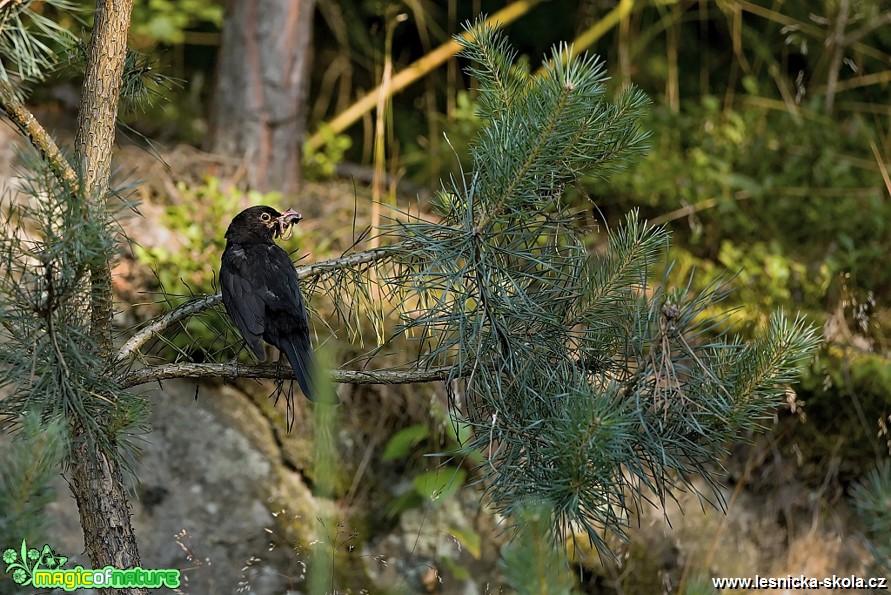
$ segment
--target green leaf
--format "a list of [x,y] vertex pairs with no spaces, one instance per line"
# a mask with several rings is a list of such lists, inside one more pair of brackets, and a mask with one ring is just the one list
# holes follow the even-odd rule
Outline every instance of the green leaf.
[[401,430],[392,436],[388,442],[382,455],[382,461],[391,461],[409,454],[412,449],[422,440],[429,436],[429,428],[423,424],[415,424]]
[[403,512],[421,505],[423,502],[417,491],[411,490],[399,496],[388,505],[387,510],[388,517],[394,518],[399,516]]

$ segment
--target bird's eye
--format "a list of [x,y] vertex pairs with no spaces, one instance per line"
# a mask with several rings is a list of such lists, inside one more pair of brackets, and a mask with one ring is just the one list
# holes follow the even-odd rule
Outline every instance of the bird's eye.
[[263,212],[260,217],[262,222],[267,222],[267,223],[271,220],[271,216],[269,213]]

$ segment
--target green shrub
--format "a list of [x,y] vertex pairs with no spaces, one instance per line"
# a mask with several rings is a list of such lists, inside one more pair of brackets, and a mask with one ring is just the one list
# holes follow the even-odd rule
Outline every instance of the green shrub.
[[[600,208],[623,211],[638,205],[649,219],[676,212],[674,241],[697,255],[731,265],[743,264],[741,254],[758,242],[768,244],[769,250],[797,262],[793,267],[814,277],[814,282],[827,288],[826,278],[845,273],[855,287],[891,290],[891,270],[882,263],[891,249],[891,204],[885,198],[881,175],[863,155],[871,139],[868,127],[856,117],[841,122],[805,109],[802,116],[752,107],[739,111],[722,111],[716,98],[704,97],[700,106],[675,116],[666,108],[654,110],[647,125],[653,132],[651,153],[641,163],[612,177],[608,185],[590,183],[587,188]],[[736,254],[722,253],[728,240],[736,246]]]

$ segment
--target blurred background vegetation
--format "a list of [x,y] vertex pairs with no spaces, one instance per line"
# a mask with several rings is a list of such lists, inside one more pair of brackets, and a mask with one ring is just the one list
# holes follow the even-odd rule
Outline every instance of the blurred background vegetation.
[[[386,63],[397,73],[450,39],[464,21],[514,4],[523,14],[506,27],[513,42],[534,70],[549,47],[563,40],[604,58],[614,91],[632,81],[655,102],[643,126],[652,133],[648,158],[609,179],[590,179],[574,190],[574,200],[593,225],[613,226],[634,206],[650,221],[667,224],[672,233],[673,275],[681,284],[695,269],[702,284],[724,270],[735,275],[734,320],[753,330],[777,307],[803,312],[824,331],[825,345],[767,434],[753,438],[754,446],[734,448],[726,463],[730,482],[744,482],[751,491],[772,489],[790,472],[827,507],[853,496],[865,517],[887,510],[891,489],[887,463],[891,446],[891,301],[891,101],[891,8],[880,0],[558,0],[515,2],[476,0],[343,0],[316,4],[308,129],[316,141],[303,153],[304,173],[311,180],[347,179],[340,225],[349,229],[354,198],[375,164],[374,115],[366,115],[348,129],[334,129],[326,124],[380,83]],[[203,146],[207,134],[215,64],[224,16],[222,2],[199,0],[141,0],[134,9],[132,39],[137,49],[156,58],[156,67],[178,82],[164,89],[167,101],[124,115],[130,143]],[[385,169],[393,191],[383,199],[405,208],[423,208],[430,189],[466,164],[468,142],[476,132],[475,91],[455,58],[386,101]],[[167,222],[185,238],[177,251],[136,250],[136,256],[152,263],[165,287],[183,277],[194,294],[213,291],[211,262],[222,246],[207,246],[208,230],[250,202],[280,200],[240,186],[240,179],[221,168],[215,176],[174,182],[157,201],[169,201]],[[384,459],[406,456],[419,442],[429,451],[447,448],[456,438],[448,435],[437,442],[431,425],[418,422],[392,437]],[[63,114],[73,109],[72,83],[59,81],[36,89],[30,101]],[[335,255],[345,247],[333,241],[331,227],[307,226],[300,244],[313,243],[316,260]],[[420,479],[408,499],[429,490]],[[591,248],[596,251],[602,238],[594,235]]]
[[[652,133],[649,158],[608,180],[593,179],[577,189],[578,208],[591,211],[591,220],[611,225],[635,206],[651,221],[667,223],[673,232],[675,274],[679,280],[695,268],[703,281],[724,270],[736,274],[735,319],[755,326],[777,307],[806,312],[825,329],[826,345],[797,394],[805,409],[785,416],[805,448],[803,468],[819,483],[826,468],[834,468],[842,484],[860,476],[887,452],[879,422],[891,413],[891,368],[888,361],[891,316],[885,296],[891,295],[891,176],[891,104],[888,100],[891,77],[891,13],[881,1],[746,1],[608,2],[593,0],[530,1],[528,12],[507,27],[512,40],[534,69],[550,46],[566,39],[604,58],[615,89],[632,80],[655,101],[644,127]],[[325,129],[325,123],[379,83],[385,60],[391,60],[396,73],[450,38],[465,20],[504,8],[506,2],[344,0],[317,5],[308,132],[322,130],[320,147],[304,154],[307,175],[317,178],[337,175],[337,163],[371,167],[373,160],[372,115],[341,132]],[[128,121],[138,132],[158,142],[201,144],[205,135],[213,66],[224,12],[220,3],[149,0],[135,3],[133,30],[135,47],[156,57],[166,74],[183,82],[150,113],[131,113]],[[459,168],[476,127],[473,87],[453,59],[388,101],[386,172],[410,189],[430,188]],[[242,205],[225,186],[209,179],[205,187],[187,189],[217,219]],[[211,276],[191,273],[207,260],[207,248],[190,241],[186,261],[175,265],[178,276],[185,266],[193,292],[209,288]],[[162,279],[166,263],[176,260],[166,253],[160,261]],[[394,28],[388,56],[384,31]],[[842,457],[840,465],[828,466],[832,457]],[[192,228],[205,219],[192,217]]]

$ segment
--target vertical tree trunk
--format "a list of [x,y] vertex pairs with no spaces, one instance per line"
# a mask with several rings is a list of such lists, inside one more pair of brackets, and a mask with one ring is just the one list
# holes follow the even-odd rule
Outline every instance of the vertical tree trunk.
[[[78,506],[84,537],[84,543],[92,568],[101,569],[109,565],[119,568],[133,568],[141,565],[137,544],[130,517],[130,509],[119,463],[115,458],[105,456],[102,452],[85,441],[80,441],[75,447],[71,459],[71,470],[70,485]],[[148,592],[144,589],[98,589],[102,595],[144,595]]]
[[[75,160],[82,176],[80,196],[85,208],[94,207],[94,212],[105,213],[106,190],[109,183],[111,158],[132,5],[132,0],[99,0],[89,47],[75,146]],[[116,458],[108,456],[82,437],[83,429],[77,426],[71,429],[75,442],[71,459],[70,484],[78,506],[86,550],[93,568],[99,569],[109,565],[124,568],[139,566],[140,560],[121,470]],[[112,297],[110,278],[110,262],[90,270],[91,284],[91,332],[102,355],[110,358],[111,344]],[[102,594],[123,593],[138,595],[146,593],[145,589],[98,589]]]
[[313,13],[315,0],[229,0],[223,27],[208,145],[211,151],[242,159],[247,172],[250,186],[260,190],[298,191],[301,171],[301,151],[305,129],[306,101],[308,91]]
[[[116,122],[132,4],[132,0],[99,0],[89,48],[75,143],[75,162],[83,179],[79,189],[86,208],[90,202],[103,200],[109,183],[112,148],[115,136]],[[111,333],[112,303],[109,262],[103,267],[91,270],[91,333],[102,351],[108,354],[111,350]]]

